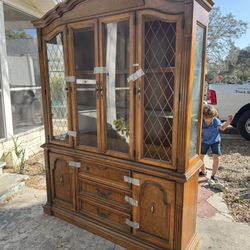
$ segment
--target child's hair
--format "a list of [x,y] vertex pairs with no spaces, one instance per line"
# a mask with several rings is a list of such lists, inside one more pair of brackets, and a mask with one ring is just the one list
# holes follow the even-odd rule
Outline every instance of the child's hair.
[[218,112],[213,106],[209,105],[205,105],[203,109],[203,118],[211,118],[216,117],[218,116]]

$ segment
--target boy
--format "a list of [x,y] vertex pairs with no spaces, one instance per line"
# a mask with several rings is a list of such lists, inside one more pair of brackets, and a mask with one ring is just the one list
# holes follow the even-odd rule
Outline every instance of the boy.
[[232,121],[233,117],[230,115],[228,116],[227,121],[223,123],[217,118],[218,114],[217,110],[212,106],[210,105],[205,105],[203,111],[202,135],[201,155],[200,156],[203,162],[199,176],[206,176],[206,168],[204,162],[204,157],[207,153],[210,147],[213,155],[213,159],[212,172],[211,179],[213,182],[217,182],[218,180],[216,176],[217,170],[218,172],[219,162],[219,157],[221,154],[220,145],[221,137],[219,131],[223,131],[229,126]]

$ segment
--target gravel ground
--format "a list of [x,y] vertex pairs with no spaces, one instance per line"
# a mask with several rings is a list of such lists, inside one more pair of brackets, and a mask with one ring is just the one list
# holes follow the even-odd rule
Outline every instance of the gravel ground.
[[226,189],[225,189],[223,197],[224,198],[235,221],[240,222],[250,223],[250,141],[243,140],[226,139],[222,139],[222,154],[221,158],[219,171],[218,175],[220,178],[220,180],[224,185]]

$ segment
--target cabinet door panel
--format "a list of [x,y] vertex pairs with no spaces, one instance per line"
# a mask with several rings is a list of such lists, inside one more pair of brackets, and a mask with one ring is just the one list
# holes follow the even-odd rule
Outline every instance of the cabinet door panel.
[[95,74],[94,69],[98,64],[98,54],[97,31],[97,25],[95,21],[88,21],[72,24],[70,26],[70,41],[71,45],[70,47],[72,60],[73,62],[70,69],[72,73],[76,78],[73,84],[74,108],[74,126],[77,133],[76,142],[76,146],[82,149],[90,151],[100,151],[101,144],[100,129],[100,102],[99,97],[100,93],[99,82],[99,76]]
[[103,148],[105,153],[124,158],[133,158],[133,135],[134,121],[133,117],[134,113],[133,108],[133,98],[134,82],[127,80],[129,76],[134,70],[132,66],[134,58],[134,31],[132,23],[134,15],[124,14],[118,17],[106,18],[101,19],[100,30],[100,37],[101,51],[100,55],[101,59],[101,63],[107,71],[101,75],[101,83],[103,86],[102,102],[103,118],[102,122],[104,126],[103,141]]
[[70,157],[54,154],[50,154],[50,166],[52,186],[52,202],[66,208],[73,209],[75,208],[75,193],[76,187],[75,189],[76,172],[75,168],[69,167],[69,166],[68,162],[74,160]]
[[66,144],[71,145],[73,140],[68,137],[68,131],[71,130],[71,125],[70,102],[68,92],[68,83],[66,83],[65,77],[68,71],[67,58],[67,50],[66,35],[65,28],[59,28],[51,35],[45,38],[46,50],[46,54],[45,58],[47,58],[46,66],[45,70],[47,75],[47,100],[48,106],[47,110],[49,125],[49,133],[50,139],[53,143],[62,144]]
[[138,43],[142,45],[138,49],[138,55],[139,63],[145,74],[137,80],[137,126],[136,131],[138,135],[137,148],[139,161],[163,167],[175,168],[176,129],[178,113],[177,111],[178,97],[178,75],[177,68],[179,57],[179,46],[180,18],[168,16],[154,11],[141,11],[138,15],[139,24],[138,27]]
[[133,177],[140,180],[140,186],[133,186],[132,191],[134,200],[137,200],[139,205],[137,207],[133,207],[133,214],[134,222],[139,223],[139,229],[134,229],[133,233],[138,237],[163,247],[164,246],[172,250],[173,244],[174,214],[175,198],[175,183],[161,179],[141,174],[135,173]]

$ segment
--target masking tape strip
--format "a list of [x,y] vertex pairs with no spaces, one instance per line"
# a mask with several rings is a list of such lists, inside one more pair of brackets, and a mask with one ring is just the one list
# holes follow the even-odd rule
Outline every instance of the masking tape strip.
[[65,76],[65,82],[75,82],[76,80],[75,76]]
[[142,69],[137,70],[135,73],[134,73],[130,75],[127,79],[128,82],[133,81],[135,81],[142,76],[145,75],[145,74]]
[[107,68],[105,67],[94,67],[94,74],[102,74],[107,73]]

